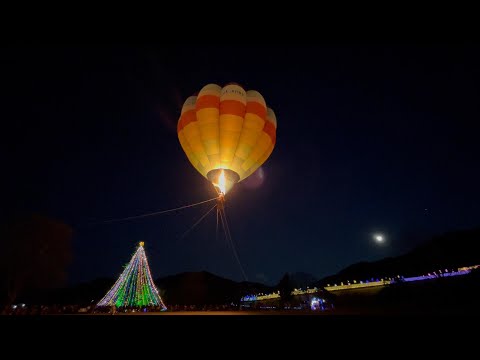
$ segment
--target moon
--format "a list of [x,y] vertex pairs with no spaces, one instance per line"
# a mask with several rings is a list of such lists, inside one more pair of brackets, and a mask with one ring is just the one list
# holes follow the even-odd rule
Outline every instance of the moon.
[[384,241],[385,240],[383,235],[381,234],[375,234],[374,236],[374,240],[378,243],[383,243]]

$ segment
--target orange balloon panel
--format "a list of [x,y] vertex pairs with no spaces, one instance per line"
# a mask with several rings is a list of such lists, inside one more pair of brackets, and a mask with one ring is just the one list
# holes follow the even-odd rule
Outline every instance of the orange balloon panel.
[[249,176],[265,162],[272,152],[275,145],[277,121],[274,112],[266,106],[266,102],[260,93],[254,90],[246,91],[239,85],[231,84],[221,87],[215,84],[209,84],[202,88],[198,95],[189,97],[185,102],[183,106],[177,129],[180,143],[190,162],[205,177],[211,181],[212,170],[225,169],[231,178],[240,181]]

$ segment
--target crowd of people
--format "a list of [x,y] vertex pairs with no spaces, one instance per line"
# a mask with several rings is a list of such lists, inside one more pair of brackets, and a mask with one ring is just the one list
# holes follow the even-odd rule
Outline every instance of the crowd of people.
[[[6,307],[3,311],[3,315],[45,315],[68,314],[116,314],[120,313],[161,312],[166,310],[159,306],[153,307],[121,307],[117,308],[116,306],[102,307],[98,307],[95,305],[34,305],[19,304]],[[168,305],[166,311],[172,312],[175,311],[233,311],[239,309],[238,305],[228,304],[222,305]]]
[[[242,304],[241,306],[231,303],[232,304],[212,305],[182,305],[176,304],[167,306],[166,310],[160,306],[152,307],[121,307],[111,306],[99,307],[94,304],[88,305],[31,305],[21,304],[10,306],[2,311],[4,315],[58,315],[65,314],[69,315],[78,314],[104,314],[113,315],[125,313],[157,313],[165,311],[171,312],[200,311],[241,311],[246,310],[250,311],[259,310],[263,311],[268,310],[278,310],[277,306],[259,303]],[[287,309],[301,310],[310,309],[306,303],[304,306],[292,306],[284,307]]]

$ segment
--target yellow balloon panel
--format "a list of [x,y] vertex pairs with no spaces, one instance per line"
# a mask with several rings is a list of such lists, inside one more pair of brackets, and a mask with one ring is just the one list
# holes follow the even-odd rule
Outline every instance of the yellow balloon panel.
[[179,140],[182,147],[189,160],[195,168],[197,168],[199,164],[199,160],[195,157],[193,151],[185,137],[185,135],[183,131],[182,131],[178,133]]
[[262,132],[254,148],[250,155],[244,162],[242,165],[242,169],[245,171],[248,171],[250,167],[258,161],[262,155],[266,152],[268,148],[272,143],[271,139],[266,133]]
[[198,128],[198,124],[196,122],[192,122],[183,128],[183,131],[186,139],[191,148],[194,155],[199,161],[204,168],[210,167],[210,163],[206,153],[205,149],[201,140],[200,132]]
[[274,147],[274,146],[273,142],[254,164],[250,167],[248,171],[245,171],[245,177],[247,177],[253,173],[266,161],[273,151]]
[[209,84],[202,88],[198,95],[197,101],[195,105],[197,119],[202,143],[210,163],[210,167],[215,168],[219,163],[220,148],[219,141],[219,110],[221,87],[215,84]]

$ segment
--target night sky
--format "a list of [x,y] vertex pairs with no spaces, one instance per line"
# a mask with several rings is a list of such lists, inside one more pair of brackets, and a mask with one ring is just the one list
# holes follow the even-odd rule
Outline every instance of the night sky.
[[[127,46],[52,46],[10,47],[0,49],[2,180],[2,215],[31,210],[63,221],[74,227],[74,260],[69,272],[70,283],[117,276],[131,257],[139,241],[144,241],[154,278],[190,271],[206,270],[239,281],[243,276],[225,239],[215,236],[216,217],[214,213],[184,238],[180,236],[209,208],[209,204],[160,216],[108,224],[96,222],[182,206],[214,197],[213,187],[189,163],[179,144],[175,128],[183,101],[209,83],[237,82],[247,89],[259,90],[276,114],[278,123],[276,148],[261,170],[234,188],[228,196],[226,209],[232,235],[249,280],[273,284],[286,272],[303,271],[319,277],[330,275],[353,263],[402,254],[431,235],[480,225],[480,192],[479,143],[480,47],[471,45],[330,45],[321,46],[165,46],[157,45]],[[385,244],[376,244],[372,237],[377,232],[385,234]]]

